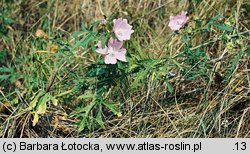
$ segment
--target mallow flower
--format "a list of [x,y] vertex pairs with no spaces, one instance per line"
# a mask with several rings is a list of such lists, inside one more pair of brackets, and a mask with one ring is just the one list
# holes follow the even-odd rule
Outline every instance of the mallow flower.
[[118,60],[126,62],[126,49],[124,48],[122,48],[123,42],[116,39],[110,38],[109,43],[108,41],[108,46],[102,47],[102,43],[100,41],[98,42],[96,52],[97,52],[105,56],[104,59],[105,64],[116,64]]
[[106,19],[102,19],[101,22],[101,23],[105,25],[107,22],[107,20]]
[[170,77],[174,77],[176,74],[172,72],[169,72],[168,75]]
[[187,23],[187,22],[189,18],[186,16],[187,12],[183,11],[182,11],[180,15],[172,16],[170,16],[170,21],[168,25],[171,29],[172,30],[176,31],[177,30],[178,30]]
[[128,23],[127,19],[117,18],[119,19],[114,19],[113,21],[114,25],[113,30],[115,34],[115,35],[119,41],[129,40],[131,35],[134,31],[133,29],[132,31],[132,26],[128,24]]

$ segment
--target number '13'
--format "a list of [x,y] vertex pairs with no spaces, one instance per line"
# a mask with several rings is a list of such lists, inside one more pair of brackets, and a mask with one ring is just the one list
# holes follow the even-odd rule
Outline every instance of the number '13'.
[[236,149],[237,150],[246,150],[246,142],[239,142],[241,143],[237,142],[235,143]]

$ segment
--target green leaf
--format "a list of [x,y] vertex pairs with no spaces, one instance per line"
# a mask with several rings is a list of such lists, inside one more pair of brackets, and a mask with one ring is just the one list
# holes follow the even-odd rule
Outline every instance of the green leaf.
[[101,23],[101,20],[98,20],[94,22],[90,25],[90,28],[91,30],[95,27]]
[[74,32],[70,35],[76,40],[74,41],[77,41],[79,40],[79,36],[83,34],[83,32],[79,31],[81,32]]
[[32,126],[35,126],[37,123],[39,119],[39,116],[37,112],[35,112],[33,116],[34,116],[33,120],[32,121]]
[[81,26],[83,31],[85,32],[89,32],[90,31],[86,25],[82,24],[82,26]]
[[81,95],[77,98],[80,99],[90,99],[90,98],[94,99],[95,97],[95,95],[90,93],[86,93],[86,94]]
[[248,56],[250,56],[250,45],[248,45],[248,47],[245,51]]
[[11,75],[0,75],[0,81],[3,81],[9,78],[10,78]]
[[104,124],[102,117],[102,113],[101,108],[100,108],[97,114],[95,119],[99,125],[103,128],[105,127]]
[[81,121],[78,125],[78,127],[77,131],[79,132],[83,131],[86,125],[86,117],[84,116],[83,115]]
[[71,93],[75,91],[71,89],[71,90],[66,91],[59,94],[54,97],[62,97],[63,96]]
[[92,103],[84,107],[80,107],[75,110],[75,111],[71,113],[72,118],[73,116],[78,117],[82,116],[82,114],[85,114],[86,118],[89,114],[89,113],[96,104],[96,103],[94,100]]
[[75,45],[72,45],[74,46],[70,49],[72,50],[76,50],[74,49],[78,48],[82,46],[86,48],[88,48],[91,43],[96,39],[96,34],[98,33],[94,32],[92,32],[90,33],[85,36],[83,36],[83,38],[78,41],[77,40]]
[[71,117],[75,117],[73,116],[78,117],[79,117],[84,113],[85,113],[90,110],[91,106],[89,105],[84,107],[80,107],[76,109],[75,110],[75,111],[71,113]]
[[218,27],[220,30],[224,30],[230,32],[234,31],[232,30],[234,29],[224,24],[216,23],[214,23],[214,26]]
[[243,50],[240,50],[237,55],[236,55],[234,60],[230,68],[229,69],[228,74],[226,78],[227,81],[231,76],[237,66],[237,65],[240,60],[240,59],[242,56],[244,52]]
[[169,82],[168,83],[168,79],[166,79],[165,82],[169,92],[172,93],[173,93],[173,89]]
[[35,108],[40,97],[46,93],[44,91],[40,91],[30,103],[29,108],[27,109],[31,110]]
[[37,108],[37,113],[40,114],[44,114],[46,112],[47,104],[47,103],[50,99],[49,95],[47,94],[45,94],[40,100],[40,101]]
[[108,108],[116,115],[119,113],[118,106],[119,105],[113,102],[102,102],[102,104],[106,106]]
[[50,99],[55,107],[56,106],[58,105],[58,101],[55,97],[51,96],[50,95]]

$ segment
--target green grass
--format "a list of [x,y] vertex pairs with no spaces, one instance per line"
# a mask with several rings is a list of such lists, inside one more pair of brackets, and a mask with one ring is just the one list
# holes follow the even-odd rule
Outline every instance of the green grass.
[[[173,1],[169,0],[155,1],[151,0],[139,1],[125,0],[105,1],[76,0],[72,2],[56,0],[45,0],[41,1],[29,0],[0,0],[0,7],[0,137],[7,137],[150,137],[250,137],[250,94],[250,78],[249,73],[250,69],[249,44],[250,25],[249,2],[245,0],[233,0],[229,2],[225,0],[189,0]],[[104,18],[104,16],[111,20],[117,17],[127,18],[135,31],[132,35],[131,40],[125,42],[124,47],[128,50],[127,58],[128,62],[115,65],[104,65],[102,57],[94,51],[96,42],[101,39],[104,43],[109,34],[105,32],[106,28],[110,31],[111,27],[103,27],[95,22]],[[169,16],[177,14],[183,10],[188,11],[189,21],[185,27],[176,33],[168,28]],[[174,77],[168,76],[168,72],[176,73]]]

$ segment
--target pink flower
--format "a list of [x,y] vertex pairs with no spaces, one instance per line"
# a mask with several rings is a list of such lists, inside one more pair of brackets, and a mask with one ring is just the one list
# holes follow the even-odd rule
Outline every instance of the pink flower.
[[174,77],[176,74],[172,72],[169,72],[168,75],[170,77]]
[[132,26],[128,24],[127,19],[117,18],[119,19],[114,19],[113,21],[114,25],[113,29],[116,37],[117,37],[119,41],[129,40],[131,35],[134,31],[133,29],[132,31]]
[[126,58],[125,53],[126,55],[126,49],[124,48],[122,48],[123,42],[119,41],[116,39],[110,38],[109,43],[108,41],[108,46],[105,46],[103,49],[102,46],[101,42],[98,42],[96,52],[100,53],[101,54],[105,55],[105,56],[104,60],[105,64],[115,64],[117,63],[117,59],[121,61],[122,61],[126,62]]
[[101,22],[101,23],[105,25],[107,23],[106,19],[102,19]]
[[172,16],[170,16],[170,21],[168,26],[172,29],[170,30],[178,30],[187,22],[189,18],[186,16],[187,12],[182,11],[180,15]]

